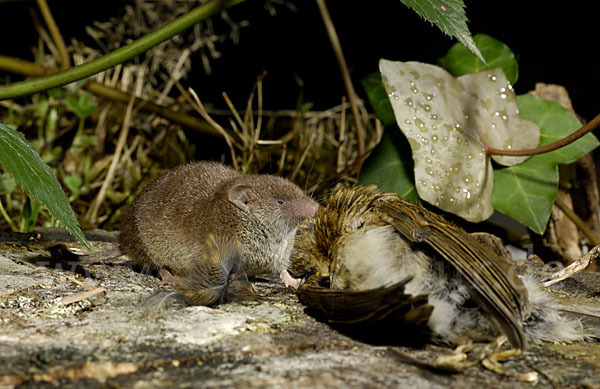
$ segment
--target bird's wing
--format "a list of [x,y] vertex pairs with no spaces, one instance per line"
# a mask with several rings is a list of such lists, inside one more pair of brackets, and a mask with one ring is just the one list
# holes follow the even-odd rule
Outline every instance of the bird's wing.
[[363,291],[339,290],[332,289],[312,284],[304,284],[299,289],[299,298],[301,303],[308,306],[327,319],[330,323],[343,324],[362,324],[381,321],[387,319],[400,321],[406,324],[417,325],[424,325],[428,320],[433,309],[428,303],[427,296],[412,296],[404,293],[404,288],[409,279],[390,286]]
[[427,244],[456,269],[478,294],[476,301],[490,312],[513,346],[525,349],[526,341],[522,326],[524,320],[529,314],[529,304],[526,288],[508,263],[499,257],[489,248],[470,236],[463,230],[449,223],[440,216],[398,198],[381,202],[379,206],[384,220],[392,225],[407,239],[412,242],[421,242]]

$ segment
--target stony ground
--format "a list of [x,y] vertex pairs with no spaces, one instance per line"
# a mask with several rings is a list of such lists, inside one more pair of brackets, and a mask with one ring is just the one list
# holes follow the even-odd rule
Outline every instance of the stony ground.
[[[341,388],[411,387],[415,388],[482,387],[508,388],[523,387],[573,387],[600,388],[600,343],[594,342],[565,345],[535,344],[523,355],[508,357],[497,367],[477,364],[458,373],[451,373],[435,367],[437,358],[457,356],[450,348],[428,345],[418,347],[366,344],[342,334],[306,314],[293,291],[286,290],[277,280],[259,280],[256,284],[260,296],[258,300],[222,305],[216,308],[182,306],[165,293],[149,297],[161,288],[157,278],[132,267],[123,256],[107,264],[80,264],[72,260],[53,258],[46,248],[69,239],[60,231],[45,231],[34,235],[0,235],[0,388],[25,387],[127,387],[147,389],[151,387],[260,388]],[[588,273],[563,282],[561,286],[590,298],[598,297],[599,274]],[[114,235],[98,233],[91,236],[100,251],[113,245]],[[67,242],[68,248],[79,249],[78,244]]]

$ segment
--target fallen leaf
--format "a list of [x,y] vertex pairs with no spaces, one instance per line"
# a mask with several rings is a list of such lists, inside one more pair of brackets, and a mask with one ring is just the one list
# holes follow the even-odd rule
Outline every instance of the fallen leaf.
[[[487,219],[493,212],[491,201],[493,186],[492,162],[481,146],[470,137],[476,138],[490,147],[505,149],[525,149],[535,147],[539,144],[539,129],[535,123],[520,116],[514,92],[501,69],[492,69],[455,78],[438,66],[416,62],[394,62],[382,59],[379,64],[383,83],[393,108],[397,123],[410,143],[415,171],[415,183],[420,198],[444,210],[458,215],[469,221],[478,222]],[[527,157],[494,156],[494,161],[506,165],[513,165],[523,162]],[[471,136],[464,135],[466,130]]]

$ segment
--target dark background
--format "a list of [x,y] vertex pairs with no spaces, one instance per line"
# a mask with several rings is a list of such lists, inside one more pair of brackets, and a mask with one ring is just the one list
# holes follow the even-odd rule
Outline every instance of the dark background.
[[[276,18],[264,11],[263,1],[253,0],[234,7],[229,12],[234,20],[248,20],[250,25],[242,30],[240,42],[237,46],[229,42],[221,46],[222,57],[212,62],[213,74],[206,76],[198,59],[195,72],[188,81],[206,102],[225,107],[220,92],[226,91],[238,107],[243,107],[256,77],[264,71],[268,74],[264,82],[265,109],[294,108],[302,89],[304,101],[314,103],[314,109],[324,109],[339,104],[344,91],[338,68],[315,2],[311,0],[295,1],[296,13],[280,5]],[[537,1],[467,1],[466,10],[471,33],[486,33],[506,43],[517,56],[520,66],[519,79],[515,86],[517,93],[524,93],[533,88],[536,82],[557,83],[565,86],[569,91],[576,111],[588,121],[600,112],[596,92],[600,84],[600,72],[598,62],[592,58],[598,46],[598,14],[593,1],[564,3],[560,7]],[[329,0],[327,4],[338,32],[357,91],[364,97],[359,79],[376,70],[379,58],[398,60],[414,60],[433,63],[455,42],[396,0],[363,1]],[[35,5],[34,1],[0,1],[0,54],[32,58],[32,47],[37,46],[37,38],[27,8]],[[48,0],[67,43],[71,36],[85,38],[84,26],[95,20],[103,20],[116,15],[124,2],[113,0]]]

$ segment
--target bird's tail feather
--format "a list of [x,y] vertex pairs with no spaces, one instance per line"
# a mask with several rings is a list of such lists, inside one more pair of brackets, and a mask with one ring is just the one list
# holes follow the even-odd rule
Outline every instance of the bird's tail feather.
[[328,322],[339,324],[364,324],[384,320],[396,321],[417,326],[426,324],[434,307],[428,305],[427,296],[412,296],[404,293],[404,288],[411,278],[390,286],[362,291],[346,290],[336,290],[309,284],[302,285],[299,290],[299,296],[301,303],[310,307],[318,314],[326,318]]

